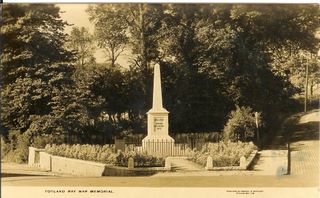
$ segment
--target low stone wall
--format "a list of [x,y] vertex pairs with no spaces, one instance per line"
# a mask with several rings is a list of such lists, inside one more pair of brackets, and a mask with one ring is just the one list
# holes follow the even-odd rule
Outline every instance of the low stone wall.
[[249,156],[247,159],[246,169],[247,169],[251,166],[255,159],[258,153],[258,150],[254,150]]
[[28,165],[32,166],[36,166],[39,167],[40,163],[40,152],[44,151],[44,149],[40,149],[32,147],[29,147],[28,163]]
[[[166,159],[165,167],[136,168],[133,166],[134,162],[131,163],[131,166],[125,167],[120,167],[94,162],[75,159],[57,156],[54,156],[45,152],[44,153],[44,149],[38,149],[33,147],[29,147],[29,159],[28,164],[33,166],[37,166],[47,171],[51,171],[56,173],[69,174],[77,176],[89,176],[93,177],[106,176],[137,176],[152,175],[158,172],[163,172],[171,170],[171,162],[170,157]],[[254,160],[257,155],[257,149],[251,153],[246,160],[243,156],[241,160],[240,166],[218,167],[206,167],[206,169],[210,171],[229,170],[246,170],[250,167]],[[207,164],[211,162],[212,165],[212,159],[208,159]]]
[[104,172],[105,172],[106,166],[105,164],[87,161],[56,156],[51,156],[51,171],[54,172],[58,173],[69,174],[79,176],[103,176]]
[[52,155],[45,152],[44,149],[38,149],[33,147],[29,147],[29,165],[37,166],[47,171],[51,171],[55,173],[67,174],[71,175],[80,176],[88,176],[92,177],[107,176],[136,176],[151,175],[157,172],[167,171],[170,170],[170,167],[150,167],[146,168],[124,167],[120,167],[94,162],[75,159],[57,156]]
[[[69,174],[77,176],[92,176],[96,177],[103,176],[141,176],[152,175],[158,172],[163,172],[171,170],[171,163],[170,158],[167,158],[165,167],[134,168],[133,166],[129,167],[120,167],[94,162],[75,159],[51,155],[45,152],[44,153],[44,149],[40,149],[29,147],[29,165],[37,166],[47,171],[51,171],[56,173]],[[210,171],[229,170],[247,170],[251,165],[257,155],[257,151],[256,150],[251,153],[247,159],[241,159],[241,166],[217,167],[206,167],[206,169]]]
[[51,171],[52,169],[52,165],[51,158],[52,160],[52,155],[49,154],[45,152],[40,152],[40,168],[45,170],[47,171]]

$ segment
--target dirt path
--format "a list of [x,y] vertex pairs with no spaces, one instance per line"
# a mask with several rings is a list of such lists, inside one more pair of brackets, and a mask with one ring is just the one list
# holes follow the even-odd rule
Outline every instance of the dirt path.
[[259,159],[253,167],[257,175],[283,175],[287,174],[288,161],[287,143],[286,133],[291,134],[290,143],[291,141],[291,175],[301,175],[310,176],[319,175],[319,133],[320,113],[320,109],[315,109],[303,115],[302,113],[291,116],[283,125],[281,133],[278,134],[270,148],[259,152]]
[[313,111],[301,117],[295,131],[294,132],[291,137],[291,175],[319,175],[319,148],[320,143],[319,138],[320,114],[320,110],[318,109]]
[[172,170],[181,172],[192,171],[199,171],[204,170],[204,167],[203,167],[196,163],[189,160],[188,159],[187,157],[172,157],[170,158],[171,162]]
[[279,176],[287,174],[287,150],[263,150],[258,153],[258,158],[257,162],[254,166],[253,168],[256,175],[264,175]]
[[22,164],[3,162],[2,160],[1,165],[1,177],[13,177],[32,176],[53,176],[58,174],[56,174],[51,172],[45,171],[37,167],[30,166],[27,164]]

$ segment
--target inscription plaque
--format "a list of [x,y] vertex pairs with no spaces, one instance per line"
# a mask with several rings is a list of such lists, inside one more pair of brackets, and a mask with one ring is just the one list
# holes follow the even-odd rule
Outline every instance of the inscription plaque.
[[164,126],[164,117],[155,117],[154,120],[154,127],[155,131],[159,130],[163,130],[162,129]]

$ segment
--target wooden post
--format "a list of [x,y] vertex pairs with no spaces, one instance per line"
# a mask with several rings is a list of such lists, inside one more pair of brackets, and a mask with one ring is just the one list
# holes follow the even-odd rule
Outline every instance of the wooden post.
[[259,126],[259,113],[257,112],[255,112],[255,119],[256,123],[257,137],[257,145],[259,151],[260,149],[260,141]]
[[290,175],[291,173],[291,154],[290,141],[290,137],[288,137],[287,140],[287,150],[288,148],[287,153],[287,162],[288,160],[287,165],[287,175]]
[[309,62],[307,58],[306,69],[305,68],[306,72],[305,85],[305,91],[304,106],[304,112],[308,111],[307,110],[308,94],[308,86],[309,70]]

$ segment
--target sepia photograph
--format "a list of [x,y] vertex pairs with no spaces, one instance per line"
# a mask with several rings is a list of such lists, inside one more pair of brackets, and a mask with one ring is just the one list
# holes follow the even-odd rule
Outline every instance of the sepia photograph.
[[283,197],[319,197],[320,177],[319,173],[320,93],[320,4],[314,3],[291,4],[287,3],[175,3],[171,2],[83,3],[0,3],[1,32],[0,37],[0,114],[1,158],[1,198],[36,197],[72,198],[77,197],[182,197],[274,197],[276,192]]

